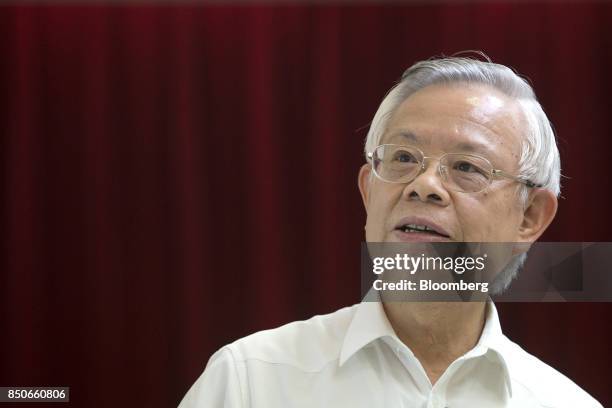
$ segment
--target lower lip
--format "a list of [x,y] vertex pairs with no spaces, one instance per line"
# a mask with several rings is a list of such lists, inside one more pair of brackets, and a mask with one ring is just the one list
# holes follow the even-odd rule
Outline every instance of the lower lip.
[[431,233],[425,232],[406,232],[399,230],[393,230],[393,236],[401,242],[447,242],[451,241],[450,238]]

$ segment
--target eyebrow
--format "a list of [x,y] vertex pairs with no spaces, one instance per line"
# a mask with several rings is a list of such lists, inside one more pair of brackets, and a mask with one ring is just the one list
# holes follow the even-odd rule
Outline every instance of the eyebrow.
[[[492,150],[485,144],[479,143],[475,143],[461,142],[453,146],[452,150],[459,151],[465,151],[479,153],[477,152],[490,153]],[[420,144],[422,144],[419,137],[411,131],[399,131],[395,136],[400,136],[409,142]]]

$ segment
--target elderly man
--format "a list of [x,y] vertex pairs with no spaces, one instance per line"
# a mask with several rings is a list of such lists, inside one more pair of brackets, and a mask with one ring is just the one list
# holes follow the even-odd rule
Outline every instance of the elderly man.
[[[503,335],[493,302],[383,302],[365,302],[325,315],[248,336],[220,349],[211,358],[203,374],[186,394],[179,407],[250,407],[273,408],[306,407],[521,407],[602,407],[597,401],[563,375],[520,348]],[[365,149],[367,160],[359,172],[358,183],[367,214],[366,237],[367,242],[499,242],[534,243],[555,217],[559,192],[560,160],[553,131],[530,86],[506,66],[456,56],[419,62],[408,69],[381,103],[368,134]],[[504,287],[516,272],[525,256],[515,256],[505,271]],[[390,156],[401,163],[414,164],[401,171],[388,171]]]

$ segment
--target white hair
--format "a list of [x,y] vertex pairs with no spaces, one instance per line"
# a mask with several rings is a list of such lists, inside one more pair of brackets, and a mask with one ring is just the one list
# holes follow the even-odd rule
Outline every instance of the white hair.
[[[378,146],[387,129],[389,119],[402,102],[416,92],[430,85],[460,83],[489,85],[516,100],[521,108],[527,125],[521,148],[518,176],[541,185],[558,196],[560,192],[560,157],[553,128],[528,82],[507,66],[491,62],[483,53],[477,52],[488,60],[486,61],[463,57],[444,57],[417,62],[405,71],[398,83],[386,94],[375,115],[366,138],[365,147],[366,156]],[[527,253],[514,257],[493,285],[495,294],[505,290],[518,273],[526,258]],[[520,202],[526,204],[529,194],[528,188],[523,186],[520,191]]]

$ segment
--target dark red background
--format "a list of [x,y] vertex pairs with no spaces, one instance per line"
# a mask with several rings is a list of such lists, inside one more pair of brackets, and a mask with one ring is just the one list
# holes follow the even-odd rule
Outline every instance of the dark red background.
[[[482,49],[496,61],[512,66],[530,78],[560,137],[564,188],[558,216],[544,241],[611,241],[610,178],[612,63],[612,3],[440,3],[428,5],[343,5],[195,6],[0,6],[0,150],[1,166],[0,385],[70,385],[72,406],[175,406],[217,348],[249,333],[359,302],[359,251],[365,217],[356,184],[367,126],[385,92],[408,66],[420,58],[467,49]],[[606,405],[612,402],[610,304],[499,304],[504,331],[526,349],[562,371]]]

